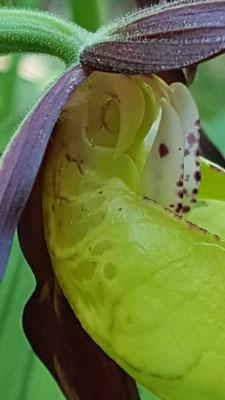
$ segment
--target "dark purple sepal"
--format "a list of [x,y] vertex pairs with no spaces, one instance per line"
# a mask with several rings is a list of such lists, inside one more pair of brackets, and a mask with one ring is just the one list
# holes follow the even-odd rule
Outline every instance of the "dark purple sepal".
[[125,18],[121,23],[117,23],[114,28],[109,26],[109,34],[105,34],[106,40],[85,49],[81,55],[81,61],[82,65],[91,70],[132,74],[145,74],[178,69],[195,64],[221,53],[225,51],[225,0],[207,1],[196,0],[191,2],[184,1],[177,3],[160,6],[150,9],[139,10],[133,17]]
[[44,155],[52,130],[63,107],[69,96],[85,79],[86,75],[81,67],[75,67],[67,72],[59,80],[49,91],[43,98],[31,113],[19,129],[9,148],[3,157],[0,169],[0,180],[1,184],[0,189],[0,280],[2,279],[9,255],[12,238],[21,214],[32,188],[36,176]]
[[20,219],[18,230],[20,244],[26,258],[34,273],[37,283],[36,289],[26,306],[23,318],[24,329],[33,349],[54,376],[65,395],[66,399],[73,400],[139,400],[135,381],[131,378],[112,360],[106,355],[84,331],[64,296],[53,273],[45,242],[42,215],[42,174],[45,167],[43,163],[28,201]]

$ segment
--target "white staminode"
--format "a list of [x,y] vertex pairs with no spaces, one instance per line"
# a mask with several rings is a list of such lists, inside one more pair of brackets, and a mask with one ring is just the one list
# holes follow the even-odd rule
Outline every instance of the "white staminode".
[[199,114],[195,103],[187,87],[179,83],[175,83],[170,86],[172,90],[170,96],[172,104],[180,119],[183,131],[185,147],[184,156],[184,187],[183,210],[189,211],[189,207],[196,202],[199,187],[200,177],[199,148],[200,135],[199,128]]
[[149,153],[143,173],[143,179],[144,191],[146,196],[167,208],[171,209],[177,213],[187,213],[196,201],[200,180],[200,166],[198,158],[199,154],[199,118],[197,108],[187,87],[180,83],[174,83],[169,87],[155,76],[154,80],[150,79],[148,82],[154,89],[162,111],[158,131]]

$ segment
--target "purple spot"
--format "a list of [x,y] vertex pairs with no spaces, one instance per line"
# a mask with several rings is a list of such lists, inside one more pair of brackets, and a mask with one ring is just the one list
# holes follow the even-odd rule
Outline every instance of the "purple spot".
[[200,166],[200,162],[199,161],[195,161],[195,164],[197,167]]
[[195,126],[198,127],[200,127],[200,120],[198,118],[195,122]]
[[162,158],[168,155],[169,154],[169,150],[167,146],[163,143],[162,142],[159,146],[158,150],[160,157],[161,158]]
[[201,179],[201,175],[199,171],[195,171],[194,176],[194,180],[195,178],[196,182],[199,182]]
[[182,187],[183,186],[183,182],[184,181],[180,180],[176,182],[176,186],[178,187]]
[[183,199],[183,191],[180,191],[178,194],[179,198]]
[[198,157],[199,157],[200,153],[199,154],[199,150],[196,150],[195,152],[195,156]]
[[174,208],[174,204],[170,204],[169,206],[170,208]]
[[188,156],[190,154],[190,150],[189,149],[185,149],[184,154],[184,156]]
[[194,133],[189,133],[187,137],[187,140],[191,148],[197,141]]
[[176,208],[175,211],[175,212],[179,213],[181,211],[182,207],[182,203],[178,203]]
[[181,151],[181,147],[179,147],[178,150]]
[[198,189],[196,188],[192,190],[192,194],[194,194],[194,195],[198,194]]
[[187,195],[188,193],[187,189],[185,187],[183,190],[184,195]]
[[188,213],[190,211],[190,207],[188,206],[184,206],[182,209],[183,214],[184,213]]
[[193,198],[191,201],[191,203],[196,203],[197,201],[197,200]]

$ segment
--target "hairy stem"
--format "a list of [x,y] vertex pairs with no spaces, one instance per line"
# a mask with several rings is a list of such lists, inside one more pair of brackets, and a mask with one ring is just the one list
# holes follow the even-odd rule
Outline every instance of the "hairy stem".
[[92,34],[83,29],[74,23],[64,20],[46,12],[17,9],[0,8],[0,55],[5,55],[14,52],[31,52],[48,54],[56,57],[64,61],[67,66],[74,64],[78,61],[79,54],[82,49],[89,41]]

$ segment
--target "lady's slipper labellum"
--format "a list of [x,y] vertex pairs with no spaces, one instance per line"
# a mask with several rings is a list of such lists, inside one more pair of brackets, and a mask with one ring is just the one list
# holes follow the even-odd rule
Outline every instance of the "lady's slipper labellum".
[[120,19],[113,24],[101,28],[96,34],[96,44],[90,47],[85,49],[81,56],[83,65],[93,70],[134,74],[143,73],[152,73],[182,68],[186,66],[192,65],[211,57],[225,50],[225,0],[202,0],[186,1],[180,0],[144,9]]
[[[156,185],[152,176],[147,182],[146,166],[153,152],[152,161],[156,160],[156,150],[163,160],[175,146],[177,169],[172,165],[171,170],[180,175],[180,169],[194,177],[199,168],[196,164],[198,137],[198,115],[194,104],[186,88],[179,84],[173,84],[169,87],[157,78],[117,76],[95,72],[91,75],[69,100],[56,127],[47,153],[43,192],[43,212],[46,242],[54,271],[62,289],[76,315],[84,328],[101,348],[133,377],[156,394],[168,400],[211,400],[213,392],[214,400],[221,400],[225,395],[225,387],[223,378],[225,366],[225,337],[223,328],[225,300],[225,237],[223,231],[220,239],[214,225],[211,233],[193,224],[191,214],[189,223],[177,217],[178,210],[172,213],[146,198],[146,190],[151,191]],[[196,180],[191,178],[187,183],[182,179],[187,192],[184,208],[193,205],[188,194],[196,191]],[[159,199],[163,199],[163,189],[167,202],[171,201],[168,186],[161,187]],[[129,85],[128,102],[124,103],[124,89]],[[184,162],[185,166],[179,167],[187,150],[191,150]],[[218,210],[225,210],[225,195]],[[169,160],[164,170],[169,170],[174,160]],[[217,213],[217,204],[210,204],[210,209]],[[200,216],[202,207],[200,201],[197,205]],[[143,171],[146,175],[143,186]],[[144,107],[139,113],[138,106]],[[129,120],[132,115],[132,128]],[[221,174],[223,183],[225,175]],[[161,147],[158,141],[159,134]]]

